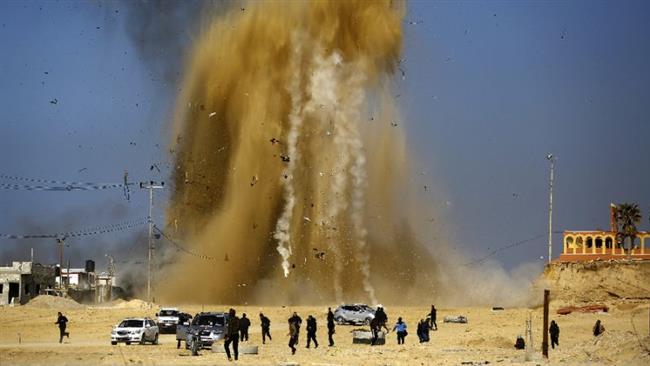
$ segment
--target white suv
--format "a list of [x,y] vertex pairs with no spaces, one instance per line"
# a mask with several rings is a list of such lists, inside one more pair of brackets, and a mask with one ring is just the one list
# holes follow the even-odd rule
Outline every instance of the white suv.
[[124,320],[111,331],[111,344],[115,345],[119,342],[125,342],[128,346],[132,342],[138,342],[143,345],[146,342],[150,342],[153,344],[158,344],[159,329],[153,320],[146,318],[128,318]]

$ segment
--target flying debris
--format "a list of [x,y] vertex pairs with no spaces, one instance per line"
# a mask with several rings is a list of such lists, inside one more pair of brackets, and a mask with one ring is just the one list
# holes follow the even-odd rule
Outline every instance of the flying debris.
[[402,80],[405,80],[406,78],[404,69],[400,68],[398,68],[401,73],[402,77]]
[[207,116],[210,118],[211,118],[216,115],[216,112],[212,112]]
[[54,105],[58,104],[58,100],[59,99],[55,98],[54,99],[49,101],[50,103]]
[[150,171],[155,169],[160,173],[161,171],[157,165],[158,164],[154,164],[150,166]]
[[253,175],[251,180],[250,185],[251,187],[255,185],[257,183],[258,179],[256,175]]
[[311,219],[308,217],[304,216],[303,219],[304,220],[308,222],[311,222]]
[[273,144],[277,144],[275,143],[281,144],[281,142],[275,138],[271,138],[270,141]]
[[281,160],[284,162],[290,162],[290,157],[286,155],[280,155]]
[[396,127],[398,126],[398,123],[396,122],[391,122],[391,126]]

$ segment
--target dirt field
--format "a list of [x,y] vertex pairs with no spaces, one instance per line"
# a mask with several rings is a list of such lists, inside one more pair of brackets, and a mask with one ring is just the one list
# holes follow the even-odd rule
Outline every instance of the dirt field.
[[[327,347],[325,307],[237,307],[238,313],[245,312],[253,321],[248,344],[261,346],[259,355],[241,355],[238,364],[273,365],[287,364],[314,365],[456,365],[466,362],[498,364],[535,364],[544,363],[540,356],[542,317],[542,309],[510,309],[494,312],[486,308],[466,308],[438,309],[439,330],[431,333],[431,343],[419,344],[415,333],[417,320],[425,316],[429,307],[386,307],[390,323],[402,315],[410,329],[405,346],[397,345],[394,333],[389,334],[386,346],[352,345],[351,331],[355,326],[336,326],[335,347]],[[142,316],[154,316],[157,308],[147,309],[146,304],[136,300],[103,307],[89,307],[45,301],[20,307],[0,307],[0,365],[101,365],[228,364],[225,354],[204,350],[200,357],[193,357],[184,349],[177,349],[174,335],[162,335],[160,345],[110,345],[109,336],[112,326],[125,317]],[[555,314],[556,307],[552,306],[552,318],[557,321],[561,329],[559,349],[550,351],[550,364],[599,364],[650,365],[648,326],[649,301],[609,303],[609,314],[573,314],[561,316]],[[287,319],[295,309],[304,319],[310,314],[316,315],[319,325],[318,338],[321,346],[317,349],[305,349],[306,335],[303,329],[297,354],[292,357],[287,346]],[[526,319],[530,312],[533,318],[534,352],[527,357],[527,351],[516,351],[513,347],[516,336],[524,333]],[[262,346],[258,317],[260,310],[271,318],[273,340]],[[59,309],[69,318],[70,339],[58,344],[58,329],[54,322]],[[441,319],[446,315],[467,315],[468,324],[444,324]],[[226,310],[229,306],[183,306],[182,310],[194,313],[204,310]],[[601,319],[606,329],[605,334],[597,338],[592,337],[591,329],[596,319]]]

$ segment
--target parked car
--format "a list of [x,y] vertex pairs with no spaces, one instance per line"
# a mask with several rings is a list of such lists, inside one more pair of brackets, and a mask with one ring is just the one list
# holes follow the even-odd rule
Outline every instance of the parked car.
[[353,325],[369,324],[375,315],[375,310],[367,305],[363,304],[351,304],[349,305],[341,305],[335,310],[334,314],[334,318],[337,323],[341,325],[346,324],[355,324]]
[[119,342],[123,342],[129,345],[133,342],[137,342],[143,344],[146,342],[150,342],[153,344],[158,344],[159,333],[159,329],[153,320],[146,318],[127,318],[114,327],[111,333],[111,344],[115,345]]
[[185,347],[188,348],[191,342],[192,333],[200,339],[200,348],[211,348],[213,343],[223,339],[225,335],[228,317],[227,313],[221,312],[204,312],[196,314],[191,323],[187,322],[179,324],[176,329],[177,348],[181,347],[181,341],[185,341]]
[[162,307],[157,314],[156,312],[157,320],[157,324],[159,328],[161,334],[169,332],[170,333],[175,333],[177,325],[181,322],[182,314],[178,308],[168,307]]

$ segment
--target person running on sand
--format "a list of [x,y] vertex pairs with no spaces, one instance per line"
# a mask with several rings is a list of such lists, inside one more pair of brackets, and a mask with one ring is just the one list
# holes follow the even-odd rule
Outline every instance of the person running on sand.
[[551,344],[553,349],[555,348],[555,345],[559,346],[559,339],[560,329],[556,322],[553,320],[550,325],[549,330],[551,340]]
[[57,321],[53,324],[57,324],[59,328],[60,332],[60,338],[59,343],[62,343],[62,340],[65,335],[68,339],[69,337],[69,332],[66,332],[66,330],[68,319],[60,312],[58,312],[58,316]]
[[408,334],[407,329],[407,324],[403,322],[401,317],[398,317],[398,320],[393,329],[393,330],[397,332],[397,338],[398,344],[404,344],[405,338]]
[[265,344],[265,340],[268,335],[269,340],[272,340],[270,333],[270,325],[271,323],[269,318],[267,317],[262,313],[260,313],[260,319],[262,331],[262,336],[263,344]]
[[289,324],[289,335],[290,337],[288,345],[291,350],[293,356],[294,354],[295,356],[296,349],[295,345],[298,343],[298,339],[299,333],[298,323],[294,321],[290,321]]
[[307,327],[306,325],[307,333],[307,343],[306,348],[310,348],[310,342],[312,339],[315,345],[315,348],[318,348],[318,343],[316,339],[317,326],[317,322],[315,318],[311,315],[309,315],[307,319]]

